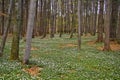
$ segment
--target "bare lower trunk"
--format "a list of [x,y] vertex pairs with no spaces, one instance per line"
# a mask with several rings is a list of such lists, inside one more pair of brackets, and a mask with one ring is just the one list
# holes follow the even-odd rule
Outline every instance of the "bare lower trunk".
[[22,6],[23,0],[19,0],[18,5],[19,3],[18,7],[18,11],[17,20],[17,27],[15,24],[13,32],[13,37],[11,49],[11,53],[10,58],[11,60],[15,60],[19,59],[19,44],[20,36],[20,32],[22,24]]
[[[120,44],[120,10],[119,10],[119,20],[118,20],[118,28],[117,28],[117,41]],[[120,8],[119,8],[120,9]]]
[[103,12],[104,0],[100,0],[100,9],[98,19],[99,17],[98,24],[98,31],[97,42],[103,42],[103,27],[104,21],[103,16]]
[[112,0],[112,7],[111,18],[110,31],[110,40],[114,40],[112,41],[116,40],[116,33],[117,27],[118,13],[118,0]]
[[105,29],[105,35],[104,46],[104,50],[107,51],[111,50],[110,47],[110,40],[109,36],[110,30],[110,15],[111,17],[110,13],[111,9],[110,3],[111,4],[110,0],[107,0],[106,5],[106,9],[105,22],[104,31]]
[[4,33],[2,37],[2,39],[0,47],[0,56],[4,55],[3,54],[4,49],[5,45],[8,32],[8,31],[10,27],[11,20],[12,14],[12,9],[14,4],[14,0],[10,0],[10,5],[8,11],[8,17],[5,28]]
[[26,42],[25,55],[24,53],[23,63],[26,64],[29,62],[30,53],[31,49],[30,51],[31,47],[32,36],[34,24],[35,12],[36,8],[35,10],[36,6],[36,0],[30,0],[29,13],[28,22],[27,29]]
[[[4,16],[2,16],[2,20],[1,23],[2,21],[1,26],[1,33],[0,34],[3,35],[4,31],[4,20],[5,20]],[[5,7],[5,3],[4,0],[2,0],[2,13],[4,13],[5,12],[4,7]]]
[[78,48],[80,51],[81,47],[81,9],[80,11],[81,5],[81,1],[79,0],[78,3],[78,25],[79,23],[78,30]]

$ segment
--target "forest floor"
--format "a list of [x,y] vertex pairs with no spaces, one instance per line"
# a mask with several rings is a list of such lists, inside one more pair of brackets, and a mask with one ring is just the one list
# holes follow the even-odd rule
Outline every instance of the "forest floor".
[[[110,52],[105,51],[101,51],[101,49],[103,45],[103,43],[94,43],[94,42],[96,39],[96,37],[88,36],[90,37],[82,37],[82,43],[81,48],[82,48],[79,52],[77,49],[77,38],[74,37],[74,38],[69,39],[69,36],[64,34],[62,38],[57,37],[59,36],[57,35],[52,39],[49,38],[41,39],[39,37],[32,39],[32,44],[30,60],[30,64],[28,65],[24,65],[19,61],[11,61],[9,60],[11,43],[11,39],[8,39],[5,49],[4,57],[0,58],[0,80],[3,78],[5,80],[120,80],[120,52],[119,45],[115,43],[114,46],[118,48],[117,50],[109,51]],[[21,40],[20,43],[20,60],[22,60],[25,48],[25,44],[24,40]]]

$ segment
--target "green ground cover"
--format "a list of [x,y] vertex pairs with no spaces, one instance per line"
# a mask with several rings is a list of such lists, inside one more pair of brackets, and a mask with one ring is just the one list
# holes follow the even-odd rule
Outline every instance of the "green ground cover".
[[[61,38],[59,38],[56,34],[56,37],[52,39],[49,38],[41,39],[39,37],[32,40],[32,48],[30,59],[30,64],[28,65],[24,65],[20,63],[22,62],[16,61],[11,61],[9,60],[10,52],[11,42],[12,41],[8,40],[5,48],[5,53],[3,57],[1,58],[0,59],[0,78],[4,78],[4,80],[120,80],[120,51],[112,51],[108,52],[102,51],[97,50],[96,47],[103,45],[102,43],[96,44],[93,46],[87,44],[89,40],[90,41],[95,40],[95,37],[82,37],[82,48],[79,52],[77,49],[77,39],[75,38],[69,39],[69,35],[65,35]],[[28,69],[35,66],[36,66],[43,69],[35,76],[30,75],[27,71],[23,71],[26,69]],[[20,60],[22,60],[25,46],[25,42],[21,40],[20,45]]]

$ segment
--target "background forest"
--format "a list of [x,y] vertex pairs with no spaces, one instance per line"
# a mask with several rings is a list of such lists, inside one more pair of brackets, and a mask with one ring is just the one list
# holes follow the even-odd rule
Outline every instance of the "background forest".
[[98,80],[96,79],[105,80],[120,80],[120,0],[0,0],[0,58],[0,79],[2,78],[6,80],[21,80],[25,79],[30,80],[73,80]]

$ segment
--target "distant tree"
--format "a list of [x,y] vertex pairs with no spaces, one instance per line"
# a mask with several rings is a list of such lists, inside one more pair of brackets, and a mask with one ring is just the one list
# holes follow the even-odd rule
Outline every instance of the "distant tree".
[[80,51],[81,47],[81,9],[80,11],[81,6],[81,2],[82,0],[81,1],[79,0],[78,3],[78,25],[79,23],[78,28],[78,48]]
[[35,14],[36,10],[35,12],[36,8],[35,10],[36,6],[36,1],[38,0],[30,0],[29,12],[28,21],[27,28],[26,41],[26,46],[23,60],[23,63],[26,64],[29,62],[30,53],[31,47],[32,36],[34,24]]
[[77,16],[76,13],[77,15],[77,10],[78,8],[77,7],[78,3],[77,5],[78,1],[79,0],[71,0],[71,29],[70,38],[71,38],[75,35],[73,35],[76,31],[76,26],[77,18],[76,20]]
[[103,14],[104,4],[104,0],[99,0],[100,10],[99,8],[99,12],[98,16],[99,14],[98,19],[98,31],[97,42],[102,42],[103,40],[103,27],[104,23]]
[[51,13],[50,26],[50,38],[53,38],[54,37],[55,29],[55,0],[51,0],[51,6],[52,8]]
[[47,6],[47,0],[44,0],[42,1],[43,5],[42,18],[42,26],[41,26],[43,30],[43,33],[42,38],[45,38],[47,34],[47,12],[46,14]]
[[[119,14],[118,25],[116,35],[117,33],[116,37],[117,35],[117,41],[120,45],[120,3],[119,5]],[[119,2],[120,2],[120,1],[119,0]]]
[[98,0],[92,0],[92,21],[91,19],[92,23],[92,27],[91,25],[92,28],[91,33],[94,37],[96,33],[97,24],[96,26],[97,21],[97,17],[98,5]]
[[112,8],[111,12],[112,10],[111,15],[111,20],[110,24],[111,22],[110,27],[110,40],[116,40],[116,32],[117,28],[118,14],[118,6],[119,8],[118,4],[119,2],[118,1],[120,0],[112,0]]

